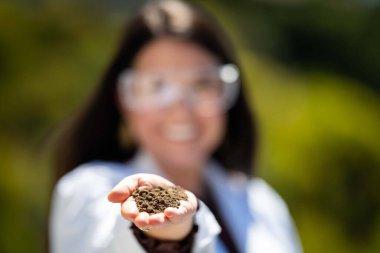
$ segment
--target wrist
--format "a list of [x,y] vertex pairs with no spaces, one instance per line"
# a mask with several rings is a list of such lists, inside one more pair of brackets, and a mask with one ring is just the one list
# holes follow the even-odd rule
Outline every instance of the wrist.
[[180,222],[176,223],[169,223],[165,225],[157,227],[153,227],[148,231],[144,231],[145,234],[151,237],[161,240],[165,240],[176,241],[181,240],[187,236],[193,228],[194,222],[192,217],[189,217],[189,218]]

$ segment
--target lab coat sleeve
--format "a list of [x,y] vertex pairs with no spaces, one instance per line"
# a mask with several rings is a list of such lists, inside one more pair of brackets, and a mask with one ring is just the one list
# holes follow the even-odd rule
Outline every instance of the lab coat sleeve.
[[[131,223],[120,216],[120,204],[110,203],[107,199],[107,194],[117,182],[109,171],[89,166],[83,166],[74,170],[60,179],[55,188],[52,201],[50,220],[50,246],[51,253],[65,253],[69,252],[74,253],[123,253],[127,252],[142,253],[145,251],[136,239],[130,227]],[[200,207],[195,217],[198,228],[193,247],[193,253],[210,253],[214,252],[214,244],[216,240],[216,236],[220,232],[220,228],[213,215],[206,205],[200,202]]]
[[[56,185],[53,196],[50,218],[50,244],[52,253],[65,253],[69,252],[74,253],[120,253],[130,252],[143,253],[144,251],[138,243],[129,228],[130,222],[120,217],[120,205],[111,203],[107,199],[107,194],[113,188],[113,179],[108,175],[108,171],[98,166],[81,166],[64,176]],[[128,246],[128,250],[124,249]]]
[[199,201],[200,207],[195,216],[195,222],[198,226],[198,231],[195,237],[195,240],[193,248],[193,253],[215,253],[215,246],[218,234],[221,232],[221,227],[220,227],[211,211],[208,208],[202,201]]

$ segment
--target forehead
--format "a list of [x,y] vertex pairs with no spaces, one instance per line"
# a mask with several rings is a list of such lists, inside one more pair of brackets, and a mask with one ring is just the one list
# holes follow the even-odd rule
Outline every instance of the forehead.
[[193,42],[178,39],[169,37],[164,37],[162,38],[158,38],[150,42],[141,49],[134,59],[132,67],[136,70],[152,70],[179,69],[195,68],[215,66],[219,63],[217,57],[207,50]]

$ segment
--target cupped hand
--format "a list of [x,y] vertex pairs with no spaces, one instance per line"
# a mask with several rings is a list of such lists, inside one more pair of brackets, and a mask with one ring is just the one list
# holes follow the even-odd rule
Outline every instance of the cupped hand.
[[121,215],[135,224],[138,228],[155,237],[172,240],[179,239],[187,235],[187,233],[191,230],[193,223],[193,217],[197,208],[197,200],[194,194],[189,191],[184,190],[188,197],[188,200],[181,200],[179,208],[173,207],[167,207],[163,213],[149,214],[145,212],[140,212],[132,195],[135,190],[139,188],[151,188],[159,186],[175,186],[172,182],[160,176],[152,174],[140,173],[125,178],[112,189],[108,196],[108,201],[115,203],[121,203]]

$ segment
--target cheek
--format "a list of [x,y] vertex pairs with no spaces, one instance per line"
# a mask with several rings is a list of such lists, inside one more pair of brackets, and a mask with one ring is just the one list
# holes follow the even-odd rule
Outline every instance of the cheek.
[[212,152],[219,146],[225,133],[226,117],[224,116],[215,116],[217,117],[208,118],[203,121],[204,136],[203,140],[205,148],[211,153]]
[[157,125],[157,123],[158,119],[156,118],[154,114],[146,113],[143,114],[130,112],[126,112],[124,117],[128,123],[130,133],[133,140],[138,144],[145,143],[147,139],[148,140],[152,138],[154,139],[155,134],[154,133],[155,125]]

